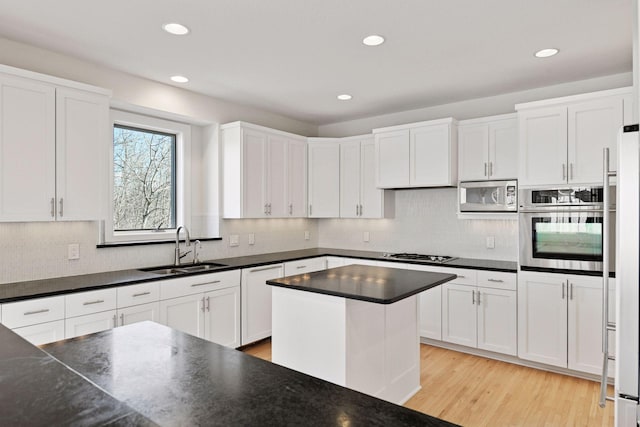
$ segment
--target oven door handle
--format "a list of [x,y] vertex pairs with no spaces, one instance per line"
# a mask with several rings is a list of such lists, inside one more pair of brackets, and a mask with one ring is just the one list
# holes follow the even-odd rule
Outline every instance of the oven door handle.
[[[588,212],[603,213],[604,209],[600,207],[577,207],[573,209],[567,207],[557,208],[522,208],[522,206],[519,210],[520,213],[577,213]],[[614,209],[610,209],[610,212],[614,212]]]

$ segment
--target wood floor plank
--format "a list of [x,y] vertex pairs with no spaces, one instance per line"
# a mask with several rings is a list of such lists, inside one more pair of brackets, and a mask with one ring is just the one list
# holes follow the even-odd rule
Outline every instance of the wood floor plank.
[[[612,427],[614,423],[614,410],[612,401],[608,403],[604,410],[598,406],[599,384],[591,381],[548,372],[426,345],[421,345],[421,390],[407,402],[405,406],[464,426],[475,427],[513,426],[540,427],[590,426]],[[265,340],[242,349],[247,353],[271,362],[271,340]],[[609,394],[614,393],[610,386]]]

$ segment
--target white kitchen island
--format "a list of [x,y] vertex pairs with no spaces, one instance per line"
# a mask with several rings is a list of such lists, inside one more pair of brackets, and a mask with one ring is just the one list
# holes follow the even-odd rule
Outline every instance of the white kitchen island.
[[267,281],[272,287],[272,362],[397,404],[403,404],[420,389],[420,357],[418,325],[418,293],[454,279],[456,275],[448,274],[357,265],[352,265],[317,272]]

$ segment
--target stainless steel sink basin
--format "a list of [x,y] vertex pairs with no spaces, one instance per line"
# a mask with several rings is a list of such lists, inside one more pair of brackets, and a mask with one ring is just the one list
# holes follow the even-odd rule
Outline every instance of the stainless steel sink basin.
[[215,270],[224,267],[228,266],[224,264],[212,263],[202,263],[198,264],[177,266],[169,266],[155,267],[140,269],[140,271],[161,275],[169,275],[184,274],[200,272],[205,271]]

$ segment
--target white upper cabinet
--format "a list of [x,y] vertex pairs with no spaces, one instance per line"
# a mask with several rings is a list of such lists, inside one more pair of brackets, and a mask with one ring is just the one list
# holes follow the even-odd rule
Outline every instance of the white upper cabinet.
[[517,119],[515,114],[504,115],[461,121],[458,127],[459,161],[459,167],[458,172],[460,181],[517,179],[518,159],[517,155],[518,149]]
[[108,91],[77,84],[88,90],[60,86],[64,83],[75,84],[63,80],[24,71],[28,78],[9,74],[0,74],[0,220],[7,221],[96,220],[102,216],[104,203],[104,160],[108,151],[109,133]]
[[223,182],[224,218],[264,218],[301,217],[306,216],[306,142],[303,137],[242,122],[235,122],[221,126],[221,138],[223,150]]
[[376,188],[375,151],[375,143],[372,135],[366,135],[361,137],[343,138],[340,142],[340,218],[382,218],[389,214],[393,211],[392,206],[393,193]]
[[519,184],[525,186],[580,184],[578,185],[602,183],[602,164],[603,148],[610,148],[610,170],[616,170],[615,153],[618,132],[623,125],[629,122],[631,113],[631,89],[624,88],[587,94],[517,105],[519,125]]
[[308,145],[308,181],[309,217],[320,218],[335,218],[340,216],[340,143],[334,139],[328,138],[310,138]]
[[376,145],[376,162],[378,173],[377,184],[378,188],[398,188],[452,186],[457,184],[457,122],[451,118],[443,119],[378,129],[374,129]]

